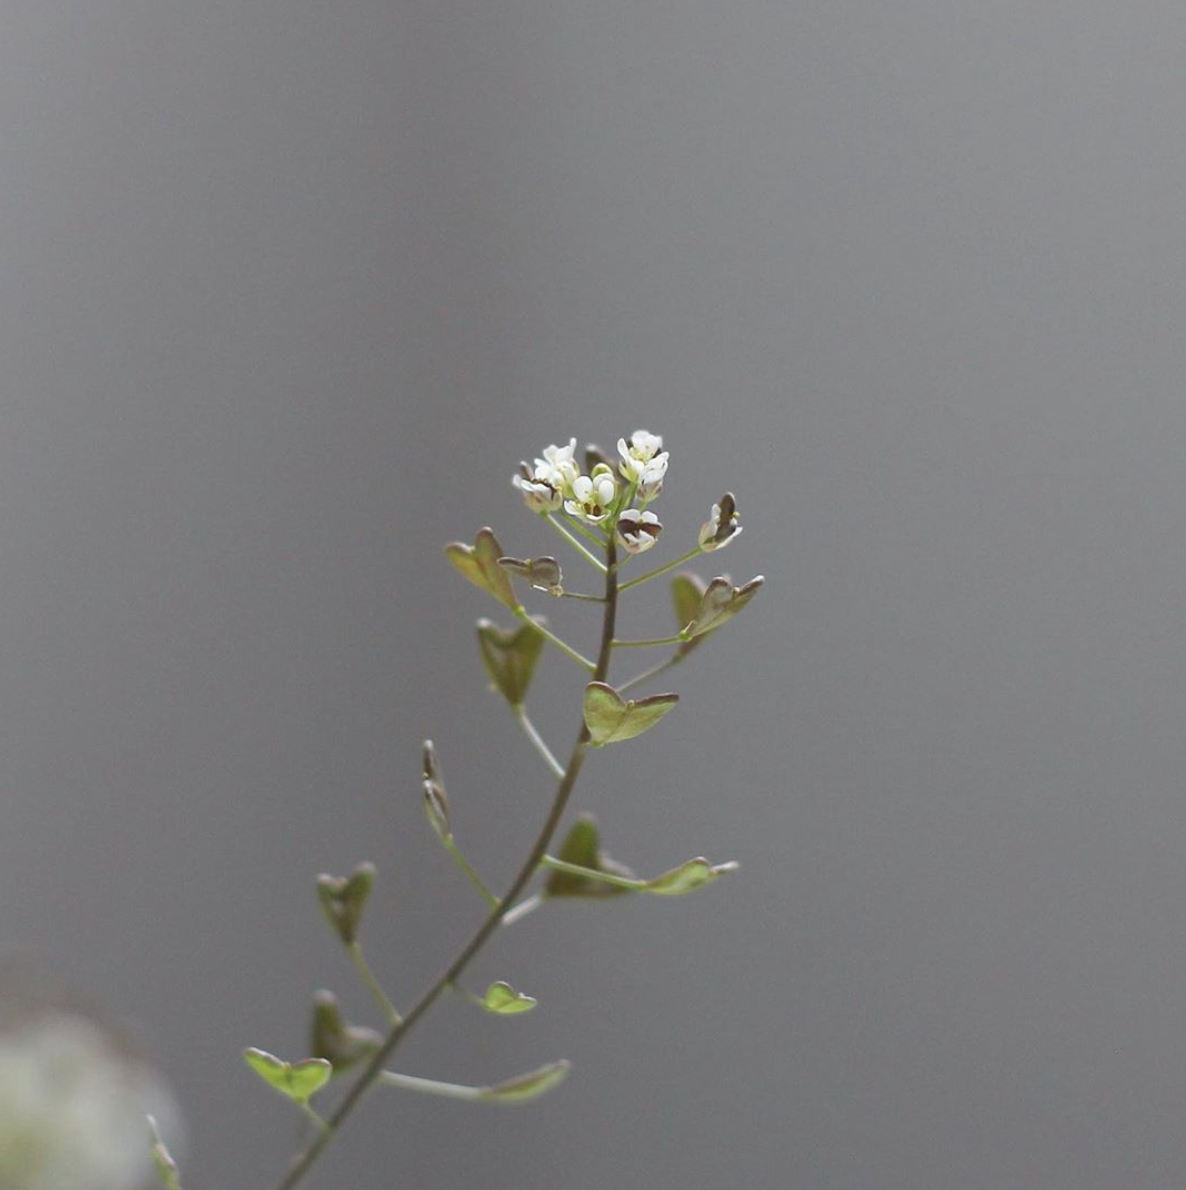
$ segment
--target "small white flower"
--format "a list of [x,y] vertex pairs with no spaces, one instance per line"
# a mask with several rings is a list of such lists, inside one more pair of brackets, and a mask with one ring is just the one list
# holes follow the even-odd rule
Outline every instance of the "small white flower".
[[699,544],[702,551],[711,552],[724,547],[743,531],[739,522],[734,496],[730,493],[726,493],[718,504],[713,505],[710,520],[702,526],[699,535]]
[[512,484],[522,492],[525,503],[534,511],[541,513],[551,512],[560,508],[564,499],[563,489],[558,472],[543,460],[537,460],[535,468],[530,468],[525,462],[521,463],[519,473],[512,477]]
[[535,458],[533,468],[525,462],[521,463],[519,473],[512,478],[512,484],[522,492],[525,502],[533,511],[544,513],[558,510],[567,496],[571,495],[573,482],[580,471],[574,459],[576,439],[572,438],[567,446],[549,445],[543,452],[544,458]]
[[618,449],[622,460],[619,466],[622,475],[629,482],[637,482],[639,496],[645,503],[659,494],[667,468],[669,455],[662,450],[662,438],[645,430],[637,430],[631,436],[629,445],[624,438],[618,440]]
[[660,494],[667,468],[668,454],[664,452],[639,467],[637,492],[640,500],[645,503],[651,501]]
[[146,1113],[156,1112],[172,1119],[175,1113],[170,1096],[153,1073],[119,1050],[98,1027],[78,1016],[53,1013],[40,1017],[23,1019],[0,1035],[0,1182],[6,1190],[61,1190],[66,1187],[90,1190],[137,1190],[151,1183],[151,1168]]
[[627,509],[620,514],[617,524],[617,535],[620,543],[631,555],[644,552],[653,546],[662,530],[662,526],[654,512]]
[[564,501],[565,512],[597,525],[608,516],[616,497],[616,484],[612,474],[606,469],[591,477],[583,475],[578,476],[572,483],[572,498]]
[[[551,466],[560,479],[562,490],[567,494],[571,489],[572,484],[581,471],[575,460],[576,438],[572,438],[567,446],[549,445],[543,452],[543,461]],[[536,459],[538,465],[541,461]]]

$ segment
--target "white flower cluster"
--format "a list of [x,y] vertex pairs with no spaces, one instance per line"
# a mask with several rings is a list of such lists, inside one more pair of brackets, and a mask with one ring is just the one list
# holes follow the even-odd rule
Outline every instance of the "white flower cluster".
[[[652,549],[663,529],[659,518],[646,507],[661,493],[670,455],[663,448],[662,438],[645,430],[636,430],[629,439],[619,438],[617,471],[592,447],[586,455],[589,474],[583,474],[575,458],[576,438],[571,438],[566,446],[549,445],[530,467],[525,461],[511,481],[521,492],[528,507],[541,514],[563,513],[586,525],[612,530],[620,547],[632,555]],[[712,508],[710,518],[701,528],[697,542],[702,553],[724,548],[742,532],[733,495],[727,492]]]
[[[588,474],[583,474],[575,459],[576,438],[564,446],[550,445],[531,466],[524,462],[511,482],[520,490],[528,507],[542,515],[560,511],[590,526],[612,526],[619,544],[629,553],[641,553],[654,545],[663,527],[655,515],[645,507],[660,494],[668,464],[668,453],[662,450],[662,438],[645,430],[636,430],[629,439],[618,439],[618,474],[604,461],[592,465]],[[641,507],[632,507],[635,499]]]
[[75,1014],[52,1013],[21,1020],[0,1034],[0,1184],[7,1190],[136,1190],[149,1184],[152,1176],[147,1113],[154,1112],[167,1119],[174,1115],[172,1100],[156,1075],[117,1049],[115,1043],[93,1023]]

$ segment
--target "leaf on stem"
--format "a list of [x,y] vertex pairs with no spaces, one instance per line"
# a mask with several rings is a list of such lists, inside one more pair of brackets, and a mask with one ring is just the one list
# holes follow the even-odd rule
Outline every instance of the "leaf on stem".
[[[573,823],[557,855],[558,859],[597,872],[633,879],[634,872],[608,857],[600,848],[600,834],[596,821],[591,815],[581,815]],[[544,887],[544,894],[549,897],[573,897],[602,898],[628,893],[628,889],[589,877],[552,870]]]
[[317,894],[325,916],[342,941],[348,945],[355,941],[365,904],[370,894],[376,874],[375,866],[370,863],[361,863],[350,876],[337,878],[327,874],[320,874],[317,879]]
[[343,1016],[335,996],[330,991],[319,991],[314,998],[314,1007],[311,1025],[311,1053],[313,1057],[326,1060],[331,1064],[333,1076],[337,1076],[360,1061],[373,1055],[382,1044],[382,1036],[374,1029],[350,1025]]
[[494,685],[512,706],[521,706],[524,701],[545,641],[544,637],[531,620],[525,620],[516,630],[503,630],[489,620],[483,619],[477,623],[478,644],[484,666]]
[[687,861],[675,868],[648,881],[639,891],[664,896],[678,896],[691,892],[715,881],[723,875],[738,870],[739,865],[732,861],[712,866],[706,858],[698,857]]
[[764,582],[764,576],[757,576],[739,588],[734,586],[728,577],[722,576],[713,579],[704,591],[692,620],[683,627],[680,634],[685,640],[690,641],[719,627],[735,615],[750,602]]
[[181,1190],[178,1167],[166,1146],[161,1135],[155,1118],[151,1114],[147,1118],[152,1138],[151,1157],[160,1186],[165,1190]]
[[498,560],[504,556],[504,552],[492,530],[486,526],[478,532],[473,547],[459,542],[448,543],[445,548],[446,555],[453,564],[467,579],[499,600],[513,610],[519,606],[507,571],[498,565]]
[[246,1062],[261,1078],[281,1094],[300,1104],[307,1104],[312,1096],[326,1084],[331,1077],[332,1069],[330,1062],[320,1058],[310,1058],[294,1063],[285,1062],[272,1054],[254,1047],[250,1047],[243,1052]]
[[529,1011],[536,1007],[539,1002],[534,998],[519,992],[509,984],[503,981],[496,981],[488,987],[481,1002],[483,1008],[492,1013],[502,1015],[518,1015]]
[[530,583],[534,588],[542,590],[554,595],[562,595],[562,571],[557,559],[551,556],[543,556],[536,558],[522,560],[503,556],[499,561],[500,566]]
[[584,699],[584,718],[593,744],[598,747],[636,737],[650,729],[675,706],[679,699],[678,694],[668,693],[653,695],[637,700],[624,700],[613,687],[603,682],[593,682],[586,687]]
[[489,1087],[481,1088],[478,1097],[482,1101],[500,1104],[515,1104],[532,1099],[553,1089],[565,1078],[572,1064],[566,1060],[560,1060]]

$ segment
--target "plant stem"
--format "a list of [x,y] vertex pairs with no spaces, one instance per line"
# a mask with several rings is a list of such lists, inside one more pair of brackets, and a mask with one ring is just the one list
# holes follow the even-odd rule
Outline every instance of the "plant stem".
[[661,567],[643,574],[622,584],[618,590],[623,591],[666,573],[698,556],[702,551],[699,546]]
[[482,1099],[482,1089],[412,1076],[391,1071],[382,1071],[377,1080],[384,1085],[417,1091],[460,1100],[477,1101]]
[[615,687],[620,693],[653,678],[682,661],[687,655],[687,651],[677,651],[668,658],[631,678]]
[[[365,1094],[384,1073],[384,1067],[405,1036],[430,1009],[450,985],[456,982],[493,935],[537,870],[560,824],[581,770],[590,738],[588,729],[583,720],[563,775],[559,780],[550,809],[538,835],[510,886],[470,940],[447,967],[420,997],[400,1023],[393,1025],[383,1043],[351,1086],[327,1122],[327,1126],[298,1154],[287,1172],[276,1185],[276,1190],[291,1190],[301,1182],[356,1108]],[[616,617],[618,588],[615,570],[616,547],[612,538],[607,545],[604,611],[600,646],[593,676],[595,681],[605,681],[609,672]]]
[[386,994],[367,962],[359,943],[355,941],[346,945],[349,955],[363,983],[381,1009],[390,1027],[398,1025],[401,1019],[400,1014]]
[[646,885],[646,880],[634,879],[576,865],[545,854],[541,862],[542,865],[557,871],[584,878],[594,880],[633,891],[637,891]]
[[583,545],[552,513],[548,513],[545,518],[565,539],[601,573],[605,573],[606,568],[604,564]]
[[585,601],[603,603],[605,597],[598,595],[594,595],[560,590],[558,597]]
[[486,902],[488,906],[492,908],[498,904],[498,899],[478,876],[456,844],[452,837],[448,836],[442,839],[444,846],[459,867],[465,874],[478,892]]
[[543,897],[538,893],[525,899],[506,912],[503,917],[501,924],[505,927],[513,924],[541,907],[544,902]]
[[595,670],[595,664],[554,634],[537,620],[531,617],[521,605],[515,609],[515,614],[523,621],[530,624],[552,644],[591,672]]
[[633,641],[613,640],[613,647],[617,648],[624,647],[639,647],[662,646],[687,643],[681,636],[674,636],[665,638]]
[[564,767],[555,757],[527,715],[525,709],[521,704],[513,709],[524,731],[555,777],[560,778],[564,776]]

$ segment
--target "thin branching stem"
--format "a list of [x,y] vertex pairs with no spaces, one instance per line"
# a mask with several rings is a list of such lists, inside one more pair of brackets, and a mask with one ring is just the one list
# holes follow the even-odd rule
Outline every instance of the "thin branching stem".
[[545,517],[551,525],[596,569],[601,573],[605,573],[606,567],[599,559],[566,528],[554,514],[548,513]]
[[546,854],[541,861],[541,866],[563,873],[608,884],[617,887],[634,891],[640,890],[646,886],[646,882],[640,879],[624,877],[619,875],[571,863]]
[[547,640],[571,658],[576,661],[591,672],[595,670],[595,663],[585,657],[552,632],[538,620],[531,617],[523,607],[515,608],[515,614],[525,622],[529,623]]
[[480,878],[450,835],[442,839],[444,846],[455,862],[491,909],[498,904],[498,899]]
[[670,657],[650,668],[619,684],[615,687],[620,693],[650,680],[679,663],[688,655],[686,651],[681,650],[673,653]]
[[643,574],[621,584],[619,590],[623,591],[660,576],[668,572],[698,556],[702,551],[699,546],[672,561],[658,568]]
[[[536,839],[507,890],[466,945],[408,1011],[401,1022],[392,1027],[383,1042],[327,1121],[327,1125],[297,1156],[274,1190],[292,1190],[302,1181],[370,1089],[384,1074],[384,1067],[408,1033],[451,985],[455,984],[478,953],[484,948],[535,874],[561,822],[580,773],[590,739],[588,728],[582,722],[563,774],[559,780],[550,809]],[[595,681],[605,681],[610,670],[617,606],[616,548],[612,538],[607,545],[605,604],[600,645],[593,675]]]
[[557,779],[562,778],[564,774],[564,767],[556,758],[528,716],[523,705],[518,705],[513,708],[518,720],[529,740]]
[[633,647],[645,647],[675,645],[686,643],[684,638],[677,636],[655,639],[631,641],[617,640],[612,641],[614,648]]
[[371,969],[358,942],[347,943],[347,950],[362,982],[377,1003],[386,1019],[389,1027],[393,1027],[401,1022],[401,1016]]

